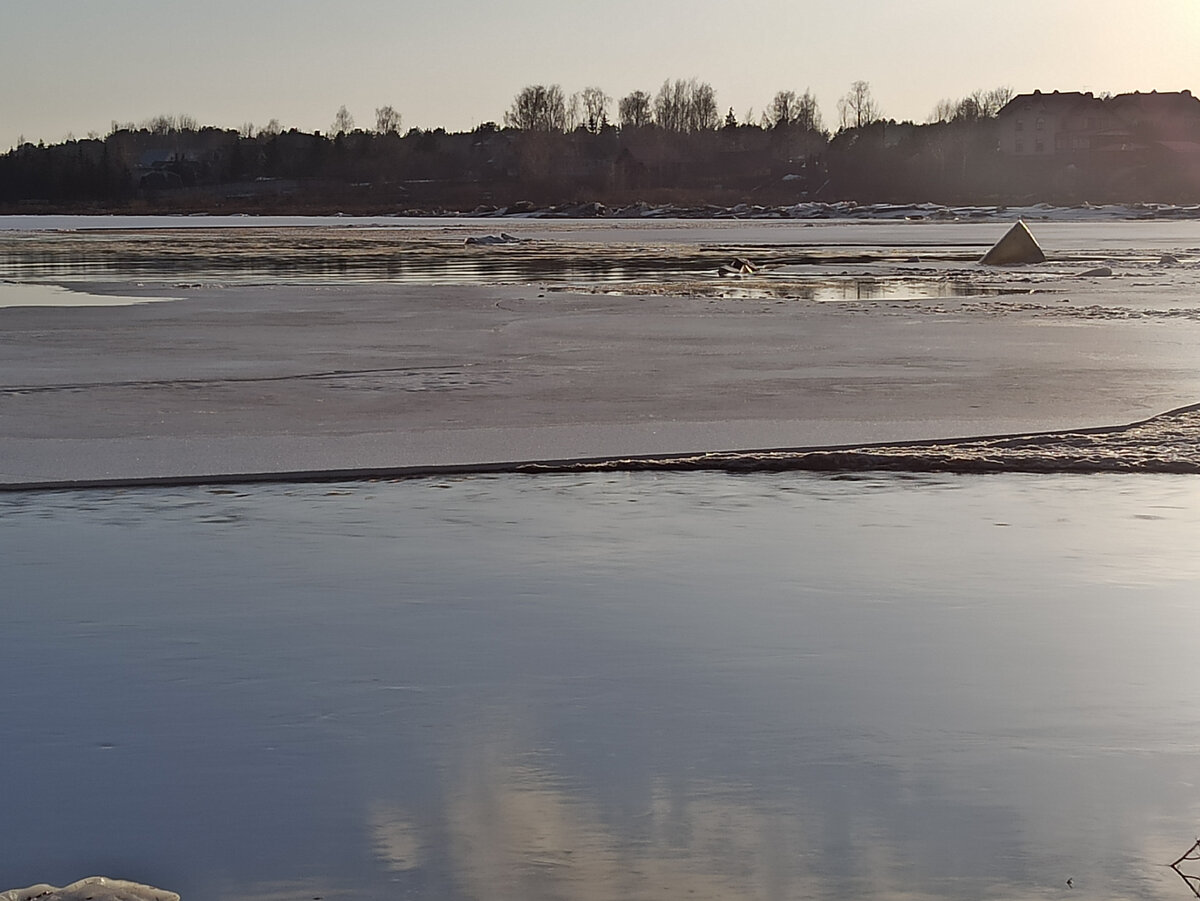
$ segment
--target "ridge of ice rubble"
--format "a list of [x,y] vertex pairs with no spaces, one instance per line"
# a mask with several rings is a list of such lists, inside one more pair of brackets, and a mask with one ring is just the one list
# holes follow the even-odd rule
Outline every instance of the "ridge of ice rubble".
[[0,892],[0,901],[181,901],[177,893],[129,881],[99,876],[93,876],[74,882],[62,888],[43,883],[23,888]]
[[574,219],[602,218],[621,219],[845,219],[958,222],[1015,219],[1052,221],[1114,221],[1148,219],[1200,219],[1200,204],[1128,203],[1057,205],[1042,203],[999,205],[946,205],[929,202],[903,203],[860,203],[853,201],[823,201],[807,200],[788,205],[764,205],[741,203],[734,206],[637,203],[611,208],[599,203],[538,206],[526,201],[502,207],[480,206],[469,212],[409,210],[404,214],[411,216],[445,215],[481,218]]

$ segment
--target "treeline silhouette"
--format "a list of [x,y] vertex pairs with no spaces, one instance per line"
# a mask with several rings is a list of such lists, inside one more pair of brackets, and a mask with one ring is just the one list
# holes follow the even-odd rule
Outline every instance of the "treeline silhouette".
[[401,134],[399,114],[390,106],[376,110],[376,129],[359,129],[342,106],[329,133],[284,130],[274,121],[264,129],[203,127],[188,117],[161,117],[139,125],[115,123],[109,135],[48,145],[24,143],[0,157],[0,208],[15,212],[109,210],[263,212],[411,212],[522,210],[571,203],[580,214],[642,202],[690,205],[791,204],[807,200],[955,204],[1153,200],[1180,202],[1196,199],[1188,180],[1165,177],[1161,167],[1147,166],[1144,175],[1123,173],[1119,186],[1100,169],[1082,177],[1069,159],[1032,162],[1000,153],[997,114],[1013,93],[1001,88],[938,104],[929,123],[885,121],[865,82],[856,82],[838,104],[839,128],[827,132],[811,92],[780,91],[757,121],[739,121],[731,109],[721,118],[711,86],[697,80],[666,82],[655,96],[638,90],[619,100],[617,122],[609,122],[610,97],[593,87],[567,98],[558,86],[531,85],[517,94],[501,125],[490,121],[468,132],[411,129]]

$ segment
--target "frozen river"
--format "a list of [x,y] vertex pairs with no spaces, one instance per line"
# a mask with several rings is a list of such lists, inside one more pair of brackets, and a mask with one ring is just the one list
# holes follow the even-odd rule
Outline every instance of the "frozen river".
[[[1005,227],[995,222],[751,221],[333,220],[281,223],[184,217],[161,223],[76,221],[70,230],[31,227],[70,223],[35,219],[0,232],[0,418],[0,486],[25,487],[467,471],[531,462],[860,445],[1121,426],[1200,401],[1200,222],[1045,221],[1033,225],[1050,259],[1033,267],[980,267],[975,260]],[[744,257],[759,268],[746,278],[721,278],[720,265]],[[512,237],[498,245],[467,244],[488,234]]]
[[[1200,400],[1200,223],[1052,221],[1032,226],[1051,259],[1042,266],[988,271],[973,261],[1003,228],[995,223],[599,222],[254,223],[246,228],[30,229],[0,231],[0,576],[5,588],[0,645],[5,661],[0,889],[100,874],[159,885],[187,899],[733,899],[1192,898],[1170,864],[1196,839],[1200,707],[1195,694],[1200,493],[1194,404]],[[752,278],[721,280],[716,264],[735,255],[763,264]],[[519,242],[472,248],[464,238],[505,231]],[[803,458],[824,472],[783,471]]]

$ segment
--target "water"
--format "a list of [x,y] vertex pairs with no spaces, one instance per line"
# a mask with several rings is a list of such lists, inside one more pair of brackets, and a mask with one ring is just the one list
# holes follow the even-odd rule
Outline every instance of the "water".
[[4,887],[104,873],[161,884],[194,901],[225,898],[872,898],[1057,897],[1073,890],[1094,898],[1191,898],[1168,865],[1194,841],[1200,811],[1197,783],[1200,488],[1193,475],[836,476],[694,472],[520,476],[310,486],[9,494],[0,499],[5,671],[0,882]]

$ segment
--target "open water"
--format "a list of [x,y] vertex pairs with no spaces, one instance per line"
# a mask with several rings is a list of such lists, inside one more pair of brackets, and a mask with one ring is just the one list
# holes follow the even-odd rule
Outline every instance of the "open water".
[[0,882],[11,886],[104,873],[170,887],[191,901],[231,898],[654,899],[1192,897],[1170,865],[1194,840],[1200,824],[1200,655],[1200,485],[1189,475],[834,475],[679,473],[566,474],[318,485],[5,494],[0,500],[4,585]]

